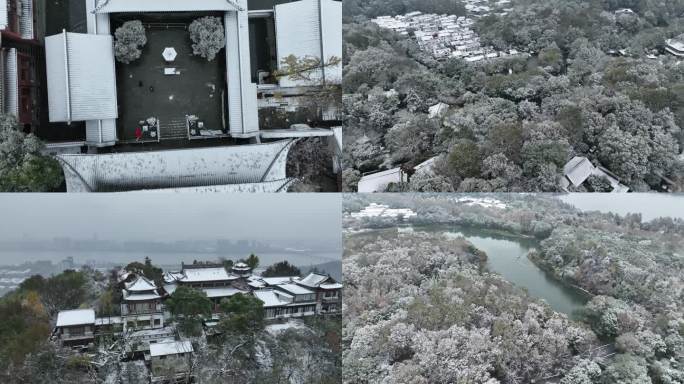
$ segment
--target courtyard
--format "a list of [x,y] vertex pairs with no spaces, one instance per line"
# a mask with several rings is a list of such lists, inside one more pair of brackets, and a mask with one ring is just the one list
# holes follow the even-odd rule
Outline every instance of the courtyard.
[[[227,130],[224,113],[225,84],[225,54],[222,50],[212,62],[198,56],[193,55],[188,25],[195,19],[206,15],[186,14],[157,16],[153,14],[139,15],[113,19],[112,33],[126,20],[141,20],[145,26],[147,43],[142,49],[142,54],[140,58],[128,64],[117,62],[116,69],[119,115],[117,122],[118,138],[122,143],[153,142],[172,140],[188,139],[187,116],[196,117],[193,122],[192,138],[221,137]],[[161,54],[170,47],[177,54],[173,60],[166,60]]]

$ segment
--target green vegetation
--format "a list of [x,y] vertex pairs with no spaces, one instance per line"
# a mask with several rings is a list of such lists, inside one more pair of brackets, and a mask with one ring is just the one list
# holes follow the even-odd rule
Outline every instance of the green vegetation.
[[294,276],[300,276],[301,274],[300,269],[286,261],[284,261],[272,265],[267,268],[260,276],[269,277]]
[[[344,44],[344,107],[347,118],[345,157],[347,190],[353,190],[361,173],[394,167],[411,167],[438,155],[433,170],[417,172],[408,185],[393,189],[417,191],[559,191],[563,165],[574,156],[582,156],[609,169],[634,191],[681,189],[684,185],[684,162],[679,158],[684,137],[684,73],[674,56],[662,53],[665,40],[684,31],[684,12],[681,0],[669,0],[658,3],[647,1],[522,0],[511,3],[514,10],[505,16],[492,15],[478,20],[476,27],[484,45],[530,53],[471,63],[454,57],[439,62],[418,47],[416,42],[367,21],[381,14],[398,14],[415,10],[430,11],[404,1],[345,3]],[[440,102],[450,105],[446,115],[429,118],[427,108]],[[592,181],[579,191],[606,189]],[[630,6],[636,13],[615,15],[615,10]],[[461,8],[455,4],[442,12],[459,14]],[[627,48],[626,57],[611,53]],[[659,54],[656,60],[646,57],[654,52]]]
[[264,325],[264,315],[263,304],[260,300],[253,296],[239,293],[221,301],[219,307],[222,312],[227,315],[219,324],[219,328],[226,332],[242,334],[254,334],[262,329]]
[[194,288],[183,286],[177,288],[166,302],[167,308],[174,316],[182,332],[191,336],[199,336],[202,331],[202,318],[211,315],[213,307],[211,300],[207,297],[205,292]]
[[141,48],[145,46],[147,42],[145,28],[140,20],[126,21],[122,26],[116,29],[115,34],[115,38],[114,51],[116,59],[121,63],[128,64],[140,58],[142,54]]
[[[345,371],[354,380],[373,382],[404,380],[410,372],[418,372],[424,382],[484,382],[493,378],[502,383],[529,382],[552,377],[564,384],[587,383],[675,383],[681,381],[684,351],[684,309],[681,298],[684,270],[681,251],[684,247],[684,222],[680,219],[663,218],[644,223],[639,214],[623,215],[580,212],[553,197],[503,194],[476,196],[499,199],[507,208],[485,207],[456,201],[459,196],[425,194],[421,195],[346,196],[345,212],[355,212],[372,202],[386,204],[394,208],[410,208],[418,214],[404,222],[412,225],[447,224],[507,232],[512,235],[537,237],[543,241],[529,257],[535,264],[556,277],[593,295],[574,322],[480,267],[483,261],[464,240],[446,238],[437,233],[382,231],[356,232],[363,229],[397,227],[397,219],[379,218],[345,219],[345,227],[355,231],[346,237],[344,267],[347,285],[343,340]],[[439,360],[447,369],[430,366],[432,360]]]
[[59,189],[64,183],[63,173],[57,161],[40,153],[44,145],[37,137],[32,134],[27,135],[21,132],[20,128],[14,116],[0,113],[0,192],[50,192]]

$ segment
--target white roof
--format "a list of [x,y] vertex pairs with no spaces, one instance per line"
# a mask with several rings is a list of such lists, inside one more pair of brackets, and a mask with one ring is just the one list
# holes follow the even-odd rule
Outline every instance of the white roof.
[[406,174],[399,167],[388,170],[374,173],[363,176],[358,183],[358,193],[379,192],[383,192],[387,185],[391,183],[406,182],[407,180]]
[[90,308],[91,309],[81,309],[61,311],[58,314],[56,327],[60,327],[93,324],[95,323],[95,313],[94,309]]
[[176,284],[166,284],[168,285],[164,285],[164,290],[170,295],[174,293],[178,286],[177,284]]
[[268,285],[275,285],[287,283],[294,281],[298,281],[300,278],[297,276],[287,276],[283,277],[265,277],[260,279]]
[[299,284],[304,285],[308,287],[314,288],[319,286],[321,284],[328,279],[328,276],[314,273],[311,273],[299,281]]
[[210,281],[233,280],[238,278],[235,276],[229,275],[223,267],[217,267],[213,268],[199,268],[183,269],[184,277],[181,281],[184,282],[201,282]]
[[320,287],[322,289],[340,289],[344,286],[342,284],[338,283],[332,283],[328,284],[321,284]]
[[192,345],[190,341],[173,341],[175,342],[152,343],[150,345],[150,356],[163,356],[168,355],[188,353],[192,353],[193,349]]
[[108,1],[100,0],[99,4],[106,4],[98,9],[96,13],[113,13],[136,12],[167,12],[190,11],[233,11],[238,10],[235,5],[235,1],[219,0],[194,0],[190,1],[184,0],[111,0]]
[[151,293],[142,293],[130,292],[123,289],[123,296],[124,300],[129,301],[142,301],[160,299],[161,297],[156,290]]
[[48,102],[49,118],[50,122],[63,122],[114,119],[118,117],[117,98],[113,44],[113,37],[109,35],[81,34],[67,32],[57,35],[45,37],[45,51],[47,67]]
[[236,262],[238,263],[234,264],[234,267],[239,268],[249,268],[249,267],[246,263],[242,262]]
[[156,289],[156,286],[149,280],[143,276],[139,276],[133,281],[125,284],[126,290],[130,292],[139,292],[152,291]]
[[228,297],[232,296],[239,293],[247,293],[244,291],[239,289],[233,288],[203,288],[203,290],[209,298]]
[[283,306],[287,305],[291,303],[292,296],[286,294],[281,292],[277,292],[272,290],[259,290],[253,292],[254,296],[263,302],[263,307],[272,307]]
[[176,272],[170,271],[172,272],[166,272],[163,274],[163,278],[164,282],[168,283],[172,283],[179,280],[183,278],[183,276],[182,272]]
[[564,167],[564,173],[571,182],[576,187],[580,185],[593,173],[594,167],[592,163],[585,157],[580,157],[576,156],[569,161]]
[[264,144],[240,145],[137,152],[126,152],[99,154],[66,154],[57,156],[65,173],[68,192],[111,192],[147,189],[213,186],[230,184],[261,183],[282,180],[287,181],[285,159],[294,140],[282,140]]
[[308,289],[298,285],[294,284],[282,284],[277,286],[277,287],[290,293],[296,295],[300,295],[311,294],[315,292]]

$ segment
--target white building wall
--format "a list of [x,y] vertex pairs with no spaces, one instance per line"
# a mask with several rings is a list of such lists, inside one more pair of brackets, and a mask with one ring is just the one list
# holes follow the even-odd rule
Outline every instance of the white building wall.
[[[321,54],[321,42],[319,0],[303,0],[275,6],[275,19],[278,69],[283,71],[282,60],[293,54],[297,58],[313,57],[320,58]],[[307,81],[293,79],[289,77],[284,77],[280,79],[280,86],[287,87],[310,85]],[[321,70],[314,70],[309,74],[314,83],[319,81],[321,77]]]
[[236,11],[226,12],[224,19],[226,39],[227,87],[227,93],[229,120],[229,131],[233,137],[247,137],[254,136],[258,131],[258,115],[256,99],[256,85],[251,83],[249,41],[249,32],[247,8],[247,2],[243,0],[238,0],[238,5],[244,8],[244,11]]
[[6,29],[8,24],[8,0],[0,0],[0,30]]
[[58,35],[50,36],[45,39],[45,46],[47,65],[47,71],[49,114],[50,122],[63,122],[114,119],[118,117],[116,93],[116,85],[113,46],[113,37],[109,35],[100,35],[69,33],[65,33]]
[[33,16],[33,0],[22,0],[21,3],[20,29],[21,36],[25,39],[34,39]]
[[116,125],[116,119],[107,119],[103,120],[90,120],[86,121],[86,144],[93,146],[106,146],[115,145],[117,140]]
[[5,88],[5,113],[12,114],[18,117],[19,112],[18,89],[18,65],[17,50],[14,48],[10,48],[6,54],[4,78]]
[[341,61],[342,57],[342,2],[330,0],[321,0],[322,31],[323,53],[325,62],[329,61],[331,57],[335,57],[341,60],[336,66],[328,66],[324,68],[325,80],[327,83],[341,84],[342,80],[342,65]]
[[101,34],[110,35],[110,21],[108,13],[101,13],[93,14],[94,9],[96,4],[98,0],[86,0],[87,34]]

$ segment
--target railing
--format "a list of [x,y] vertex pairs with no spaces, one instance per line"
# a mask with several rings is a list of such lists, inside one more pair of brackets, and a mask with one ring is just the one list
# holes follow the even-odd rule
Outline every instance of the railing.
[[331,302],[340,301],[341,299],[341,297],[339,296],[323,296],[322,300],[326,302]]
[[163,307],[162,305],[158,305],[153,308],[136,308],[130,309],[126,306],[124,304],[121,309],[121,314],[124,315],[150,314],[163,312]]

